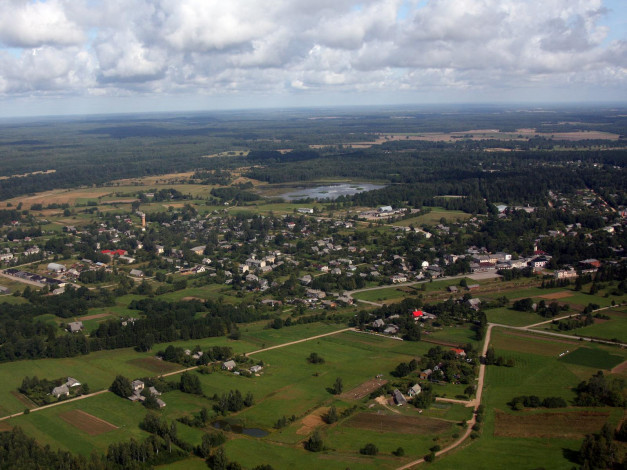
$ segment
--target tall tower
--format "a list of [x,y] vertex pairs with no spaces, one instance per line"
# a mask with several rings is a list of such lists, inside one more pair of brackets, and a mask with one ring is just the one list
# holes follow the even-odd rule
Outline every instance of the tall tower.
[[145,213],[142,212],[141,215],[142,225],[142,229],[145,229],[146,225],[146,217]]

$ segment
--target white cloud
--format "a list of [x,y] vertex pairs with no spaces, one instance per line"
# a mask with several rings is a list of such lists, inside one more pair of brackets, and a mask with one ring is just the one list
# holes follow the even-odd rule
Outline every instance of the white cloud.
[[[120,95],[177,93],[238,95],[341,92],[350,93],[454,90],[464,92],[515,89],[519,87],[549,88],[574,86],[627,88],[627,43],[607,40],[611,31],[601,23],[608,10],[603,0],[430,0],[426,2],[395,0],[275,0],[257,3],[251,0],[52,0],[43,1],[7,0],[0,7],[0,93],[5,97],[17,94],[51,94]],[[10,53],[1,46],[14,48]]]

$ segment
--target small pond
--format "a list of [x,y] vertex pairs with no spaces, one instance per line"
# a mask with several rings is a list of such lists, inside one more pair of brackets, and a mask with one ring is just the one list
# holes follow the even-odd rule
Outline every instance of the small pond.
[[219,429],[240,434],[244,434],[253,437],[266,437],[269,433],[268,431],[258,428],[246,428],[239,424],[229,422],[225,420],[217,420],[212,423],[212,427]]

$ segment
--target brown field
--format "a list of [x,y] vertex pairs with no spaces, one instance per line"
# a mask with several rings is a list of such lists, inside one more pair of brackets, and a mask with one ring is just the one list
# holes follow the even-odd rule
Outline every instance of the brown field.
[[586,411],[566,413],[544,413],[528,415],[512,414],[496,411],[494,436],[522,438],[564,438],[581,439],[587,434],[598,431],[606,422],[609,416],[608,412],[596,412]]
[[5,179],[21,177],[26,177],[32,175],[38,175],[51,174],[56,172],[56,170],[54,169],[48,169],[50,170],[40,171],[36,171],[29,173],[12,175],[10,176],[0,176],[0,180],[5,180]]
[[99,313],[101,314],[96,314],[88,315],[81,317],[78,318],[78,320],[83,321],[102,318],[108,317],[113,315],[109,314],[110,313]]
[[414,416],[380,414],[374,413],[362,412],[347,421],[345,425],[351,427],[376,431],[380,431],[410,434],[437,434],[445,431],[451,427],[451,423],[446,421],[430,418]]
[[153,357],[148,357],[146,358],[141,358],[133,359],[126,362],[130,364],[147,370],[151,372],[160,373],[165,373],[175,371],[181,369],[181,366],[165,361],[160,360]]
[[568,291],[559,291],[561,292],[557,292],[540,296],[538,297],[545,299],[560,299],[572,296],[574,292]]
[[371,379],[352,389],[348,391],[341,394],[340,399],[357,400],[363,398],[387,383],[387,380],[379,379]]
[[0,421],[0,432],[10,431],[14,428],[11,425],[6,422],[2,421],[1,423]]
[[305,417],[301,421],[302,425],[296,432],[296,434],[301,435],[307,435],[311,433],[315,428],[325,424],[322,416],[328,412],[329,408],[327,407],[322,407],[317,409],[313,412]]
[[118,427],[106,421],[89,414],[81,410],[71,410],[66,412],[65,412],[58,415],[62,420],[86,433],[91,436],[96,436],[112,430],[118,429]]
[[28,397],[17,391],[14,390],[10,392],[10,393],[23,404],[28,408],[33,408],[37,406],[34,402],[31,401]]
[[627,361],[625,361],[623,362],[612,369],[611,372],[613,374],[626,374],[627,372]]
[[[354,148],[367,148],[387,142],[396,141],[418,141],[441,142],[453,142],[461,139],[480,140],[489,139],[507,141],[526,141],[534,137],[542,137],[553,140],[579,141],[588,139],[617,141],[620,138],[618,134],[596,131],[582,131],[550,133],[546,133],[536,132],[536,129],[519,129],[515,132],[501,132],[496,129],[477,129],[460,132],[442,133],[398,134],[376,134],[376,138],[370,142],[349,142],[340,144]],[[310,148],[322,148],[330,145],[311,145]],[[501,149],[509,151],[511,149]]]

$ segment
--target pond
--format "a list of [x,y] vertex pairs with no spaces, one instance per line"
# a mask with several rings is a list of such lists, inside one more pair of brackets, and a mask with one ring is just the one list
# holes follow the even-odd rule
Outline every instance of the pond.
[[212,423],[212,427],[219,429],[240,434],[244,434],[253,437],[266,437],[269,433],[268,431],[258,428],[246,428],[239,424],[229,422],[225,420],[217,420]]
[[309,198],[314,199],[335,199],[341,196],[350,196],[358,193],[380,189],[386,186],[382,185],[369,183],[343,183],[323,186],[305,187],[278,195],[289,201]]

